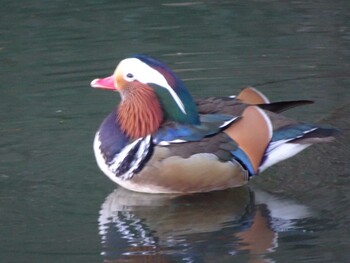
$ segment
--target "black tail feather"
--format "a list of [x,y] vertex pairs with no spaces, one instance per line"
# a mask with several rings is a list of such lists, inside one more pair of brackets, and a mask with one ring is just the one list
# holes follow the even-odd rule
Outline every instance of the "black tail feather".
[[309,143],[328,142],[333,140],[336,135],[340,133],[340,130],[339,130],[335,128],[321,127],[316,127],[318,128],[304,135],[303,137],[290,141],[292,143],[299,143],[304,144]]
[[277,113],[279,113],[295,107],[311,104],[315,103],[314,102],[310,100],[297,100],[295,101],[285,101],[275,102],[267,104],[259,104],[258,106],[263,109],[266,110]]

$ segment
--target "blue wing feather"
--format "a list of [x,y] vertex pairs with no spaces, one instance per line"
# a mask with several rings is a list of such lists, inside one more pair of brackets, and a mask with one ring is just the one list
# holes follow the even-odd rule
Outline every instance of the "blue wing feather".
[[299,123],[301,124],[287,126],[280,129],[276,131],[275,130],[272,138],[271,141],[274,142],[281,140],[291,140],[303,137],[306,134],[317,129],[318,127],[309,124]]
[[155,144],[164,143],[164,142],[169,143],[176,141],[177,142],[181,141],[185,142],[194,141],[199,141],[205,137],[215,135],[227,126],[239,118],[228,115],[212,114],[206,115],[200,115],[201,124],[199,125],[182,124],[173,122],[167,123],[160,128],[157,132],[153,134],[153,141]]
[[254,176],[256,175],[254,171],[254,169],[250,160],[243,150],[241,148],[237,148],[235,151],[231,151],[232,154],[236,160],[248,170],[249,174],[249,176]]

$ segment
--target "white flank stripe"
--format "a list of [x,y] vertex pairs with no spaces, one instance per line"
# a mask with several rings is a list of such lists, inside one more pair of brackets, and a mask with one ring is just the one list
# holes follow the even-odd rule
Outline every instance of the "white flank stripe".
[[229,125],[235,121],[238,117],[235,117],[231,119],[227,121],[225,121],[221,126],[220,124],[219,128],[223,128]]
[[268,98],[262,93],[258,90],[252,87],[249,87],[252,89],[261,96],[266,104],[269,104],[270,102]]
[[174,139],[176,140],[168,141],[161,141],[156,145],[163,146],[168,146],[173,143],[183,143],[188,142],[188,141],[180,139]]
[[257,107],[256,107],[260,112],[261,114],[264,118],[266,123],[267,123],[269,131],[269,139],[271,139],[273,134],[273,129],[272,124],[270,119],[267,115],[261,108]]

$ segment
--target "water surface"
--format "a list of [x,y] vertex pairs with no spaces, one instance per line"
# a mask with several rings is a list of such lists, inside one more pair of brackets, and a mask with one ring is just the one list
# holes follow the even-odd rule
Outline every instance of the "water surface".
[[[218,1],[214,3],[207,1],[182,2],[178,1],[154,1],[147,5],[141,1],[1,1],[0,48],[1,69],[0,124],[1,145],[0,150],[0,262],[148,262],[253,262],[349,262],[349,177],[349,111],[350,11],[348,1]],[[98,125],[119,100],[118,95],[88,88],[92,79],[111,74],[118,61],[132,53],[144,53],[165,61],[183,79],[194,96],[225,95],[235,94],[245,85],[255,85],[273,100],[304,99],[316,100],[316,104],[291,111],[287,114],[305,121],[319,121],[337,126],[343,130],[343,135],[333,144],[317,146],[284,163],[266,171],[247,187],[215,193],[182,197],[141,195],[119,189],[98,170],[92,152],[92,140]]]

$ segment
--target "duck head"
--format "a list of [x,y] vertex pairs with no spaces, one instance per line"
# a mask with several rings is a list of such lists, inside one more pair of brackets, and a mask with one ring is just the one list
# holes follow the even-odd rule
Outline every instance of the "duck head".
[[118,119],[123,130],[131,137],[140,137],[145,136],[154,132],[158,129],[162,122],[167,120],[191,124],[199,124],[199,116],[194,102],[190,94],[182,81],[164,63],[144,55],[135,55],[120,62],[111,76],[100,79],[96,79],[91,82],[91,87],[118,91],[121,95],[121,102],[118,108]]

